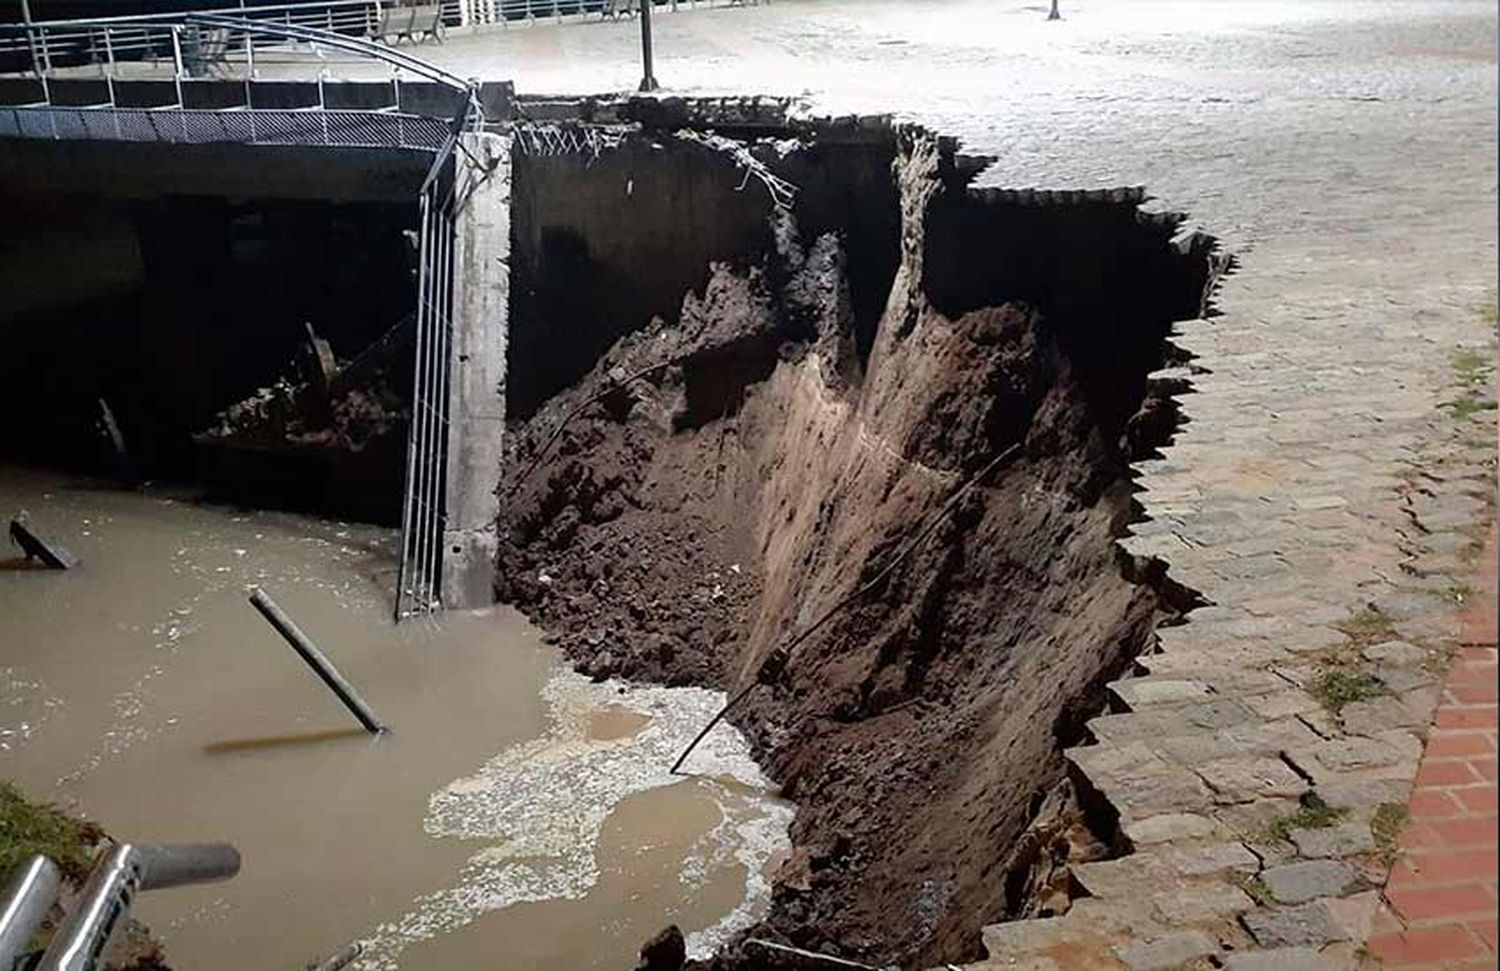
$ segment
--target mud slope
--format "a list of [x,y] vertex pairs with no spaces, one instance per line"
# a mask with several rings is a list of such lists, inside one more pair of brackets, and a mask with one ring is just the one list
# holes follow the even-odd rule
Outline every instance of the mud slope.
[[[999,207],[965,186],[935,142],[919,134],[901,146],[894,172],[900,199],[900,262],[873,340],[856,337],[849,268],[839,233],[799,239],[795,212],[779,218],[777,254],[758,267],[715,266],[703,296],[688,295],[676,326],[651,328],[617,342],[588,376],[514,428],[502,486],[498,593],[547,625],[582,671],[735,689],[751,682],[774,647],[880,571],[961,485],[1012,445],[1020,446],[875,591],[803,644],[775,683],[758,688],[735,714],[769,771],[798,804],[794,854],[777,875],[773,910],[755,933],[873,963],[916,964],[976,956],[983,922],[1067,906],[1068,888],[1051,880],[1054,860],[1104,851],[1068,781],[1060,753],[1103,702],[1103,683],[1120,672],[1177,599],[1112,543],[1131,511],[1126,463],[1164,432],[1145,375],[1162,364],[1168,321],[1199,313],[1207,273],[1203,253],[1169,246],[1175,224],[1138,219],[1133,203],[1101,201],[1079,209]],[[766,967],[764,951],[730,949],[716,963]]]

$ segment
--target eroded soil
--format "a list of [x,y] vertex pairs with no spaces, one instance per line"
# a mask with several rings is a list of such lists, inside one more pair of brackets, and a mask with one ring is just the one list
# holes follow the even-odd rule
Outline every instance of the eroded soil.
[[[688,294],[676,325],[657,324],[615,343],[589,375],[513,428],[502,478],[498,593],[548,628],[582,672],[734,689],[764,681],[730,717],[751,737],[759,759],[797,805],[793,856],[776,875],[772,913],[750,933],[875,963],[956,960],[976,955],[983,922],[1067,907],[1068,888],[1053,878],[1055,862],[1105,853],[1109,821],[1087,819],[1087,799],[1072,791],[1061,754],[1154,626],[1183,605],[1153,565],[1132,561],[1112,543],[1131,511],[1127,460],[1169,431],[1145,379],[1165,351],[1166,320],[1135,318],[1098,326],[1075,306],[1055,318],[1039,300],[999,299],[969,307],[937,309],[923,264],[938,251],[933,235],[958,231],[941,213],[969,204],[962,187],[944,179],[937,144],[919,136],[903,146],[895,167],[902,208],[900,264],[868,355],[855,345],[848,265],[839,234],[799,239],[794,212],[777,216],[777,253],[760,266],[716,265],[703,295]],[[878,577],[879,582],[797,647],[780,673],[771,653],[836,603]],[[724,950],[714,964],[768,966],[767,953],[743,946]],[[932,534],[886,570],[936,515]],[[987,466],[988,477],[945,505]]]

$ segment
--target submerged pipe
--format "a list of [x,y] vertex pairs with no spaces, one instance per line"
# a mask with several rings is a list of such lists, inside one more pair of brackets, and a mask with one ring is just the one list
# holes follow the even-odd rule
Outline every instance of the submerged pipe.
[[256,587],[249,601],[268,621],[370,733],[376,734],[388,731],[368,705],[328,659],[265,592]]
[[61,876],[58,867],[46,856],[36,855],[16,873],[7,887],[0,909],[0,968],[11,969],[29,947],[34,934],[44,921],[60,890]]

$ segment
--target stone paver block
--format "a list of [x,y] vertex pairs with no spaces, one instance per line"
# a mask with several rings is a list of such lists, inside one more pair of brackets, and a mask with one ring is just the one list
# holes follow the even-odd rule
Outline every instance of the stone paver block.
[[1428,652],[1421,648],[1403,641],[1388,641],[1365,648],[1363,652],[1364,657],[1370,661],[1395,667],[1418,665],[1427,660]]
[[1218,828],[1214,820],[1201,815],[1185,813],[1165,813],[1125,823],[1123,828],[1127,836],[1137,847],[1170,841],[1196,839],[1211,835]]
[[1254,720],[1256,715],[1241,702],[1231,699],[1217,699],[1212,701],[1190,704],[1177,708],[1101,716],[1088,722],[1088,728],[1101,742],[1108,741],[1119,743],[1184,735],[1203,730],[1215,730]]
[[1155,706],[1176,705],[1201,700],[1211,695],[1208,687],[1200,681],[1163,678],[1139,678],[1114,682],[1109,685],[1109,690],[1132,710]]
[[1320,799],[1330,807],[1354,810],[1373,810],[1385,803],[1405,803],[1413,785],[1410,778],[1370,778],[1365,775],[1350,779],[1335,777],[1318,785],[1315,790]]
[[1393,728],[1408,727],[1425,724],[1426,718],[1411,709],[1403,700],[1386,696],[1366,701],[1354,702],[1345,706],[1340,713],[1340,719],[1345,730],[1354,735],[1374,735]]
[[1282,690],[1244,698],[1244,703],[1264,718],[1278,718],[1300,714],[1320,707],[1320,702],[1314,697],[1300,687],[1288,687]]
[[1347,635],[1331,627],[1310,625],[1300,627],[1277,638],[1277,643],[1286,650],[1297,654],[1330,649],[1347,643],[1349,639]]
[[1243,757],[1218,760],[1198,767],[1197,771],[1212,790],[1215,802],[1234,803],[1247,802],[1266,797],[1298,797],[1309,788],[1307,782],[1280,759],[1264,757]]
[[1120,859],[1080,864],[1072,868],[1073,876],[1089,894],[1097,898],[1123,897],[1127,898],[1137,891],[1139,887],[1157,884],[1168,876],[1168,868],[1156,856],[1146,853],[1137,853]]
[[1171,924],[1191,924],[1253,910],[1255,902],[1240,888],[1220,883],[1186,884],[1155,894],[1152,899],[1162,919]]
[[1149,936],[1167,931],[1156,921],[1154,909],[1143,894],[1133,894],[1128,897],[1114,900],[1086,897],[1075,900],[1067,916],[1096,933],[1115,935],[1117,940],[1127,937]]
[[995,959],[1014,958],[1034,954],[1073,940],[1078,934],[1076,923],[1064,916],[1008,922],[986,926],[981,931],[982,940],[990,957]]
[[1135,940],[1115,948],[1115,954],[1131,971],[1152,971],[1174,968],[1191,961],[1217,954],[1219,949],[1213,938],[1201,932],[1187,931],[1169,934],[1149,939]]
[[1094,780],[1124,819],[1139,818],[1171,811],[1205,809],[1212,805],[1211,793],[1200,777],[1189,769],[1168,765],[1152,775],[1137,777],[1118,777],[1102,782]]
[[[1385,740],[1358,736],[1352,736],[1327,740],[1311,746],[1291,748],[1286,755],[1302,771],[1319,783],[1360,771],[1390,767],[1409,760],[1398,747]],[[1414,764],[1405,774],[1414,774]]]
[[1352,966],[1348,961],[1326,957],[1317,950],[1309,947],[1289,947],[1271,950],[1241,953],[1230,956],[1224,966],[1231,971],[1329,971]]
[[1401,762],[1415,762],[1420,760],[1425,750],[1425,741],[1411,728],[1396,728],[1377,733],[1374,737],[1380,741],[1390,746],[1398,752]]
[[1152,744],[1154,749],[1173,761],[1190,766],[1231,757],[1256,754],[1275,754],[1289,748],[1314,745],[1322,739],[1298,718],[1282,718],[1270,721],[1247,723],[1212,733],[1199,732],[1192,735],[1163,739]]
[[1398,694],[1433,684],[1437,681],[1431,674],[1419,668],[1392,668],[1382,667],[1377,670],[1377,675],[1390,691]]
[[1301,855],[1308,858],[1339,857],[1375,850],[1375,843],[1369,826],[1365,822],[1352,821],[1329,827],[1308,829],[1295,829],[1291,831],[1290,838]]
[[1066,750],[1063,754],[1081,770],[1091,777],[1105,777],[1124,774],[1132,775],[1154,770],[1163,764],[1161,758],[1141,741],[1122,744],[1112,744],[1108,743],[1080,746]]
[[1159,852],[1160,859],[1172,870],[1184,876],[1201,876],[1228,870],[1244,873],[1253,873],[1259,868],[1259,859],[1241,843],[1230,841],[1193,845],[1174,845],[1163,847]]
[[1425,724],[1430,723],[1442,694],[1442,687],[1435,684],[1418,688],[1399,694],[1400,701],[1419,718],[1418,724]]
[[1285,689],[1289,686],[1286,681],[1270,671],[1255,669],[1237,669],[1221,666],[1216,669],[1207,670],[1198,676],[1217,694],[1241,698],[1247,703],[1254,696]]
[[1356,942],[1365,942],[1370,936],[1377,911],[1380,905],[1380,892],[1375,890],[1365,892],[1341,898],[1328,898],[1322,902],[1331,919],[1337,924],[1345,939]]
[[1243,914],[1242,921],[1259,946],[1269,948],[1303,946],[1320,947],[1328,943],[1348,939],[1348,932],[1330,913],[1324,901],[1316,900],[1298,906],[1262,908]]
[[1348,865],[1330,860],[1317,860],[1270,868],[1260,873],[1260,878],[1277,901],[1289,904],[1296,904],[1328,896],[1340,896],[1358,884],[1358,876]]

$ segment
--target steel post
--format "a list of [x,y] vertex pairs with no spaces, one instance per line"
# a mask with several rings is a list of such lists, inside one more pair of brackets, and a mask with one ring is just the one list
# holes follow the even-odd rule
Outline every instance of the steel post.
[[651,21],[651,13],[654,0],[640,0],[640,16],[643,64],[643,77],[638,89],[642,92],[653,92],[659,89],[659,85],[654,76]]

